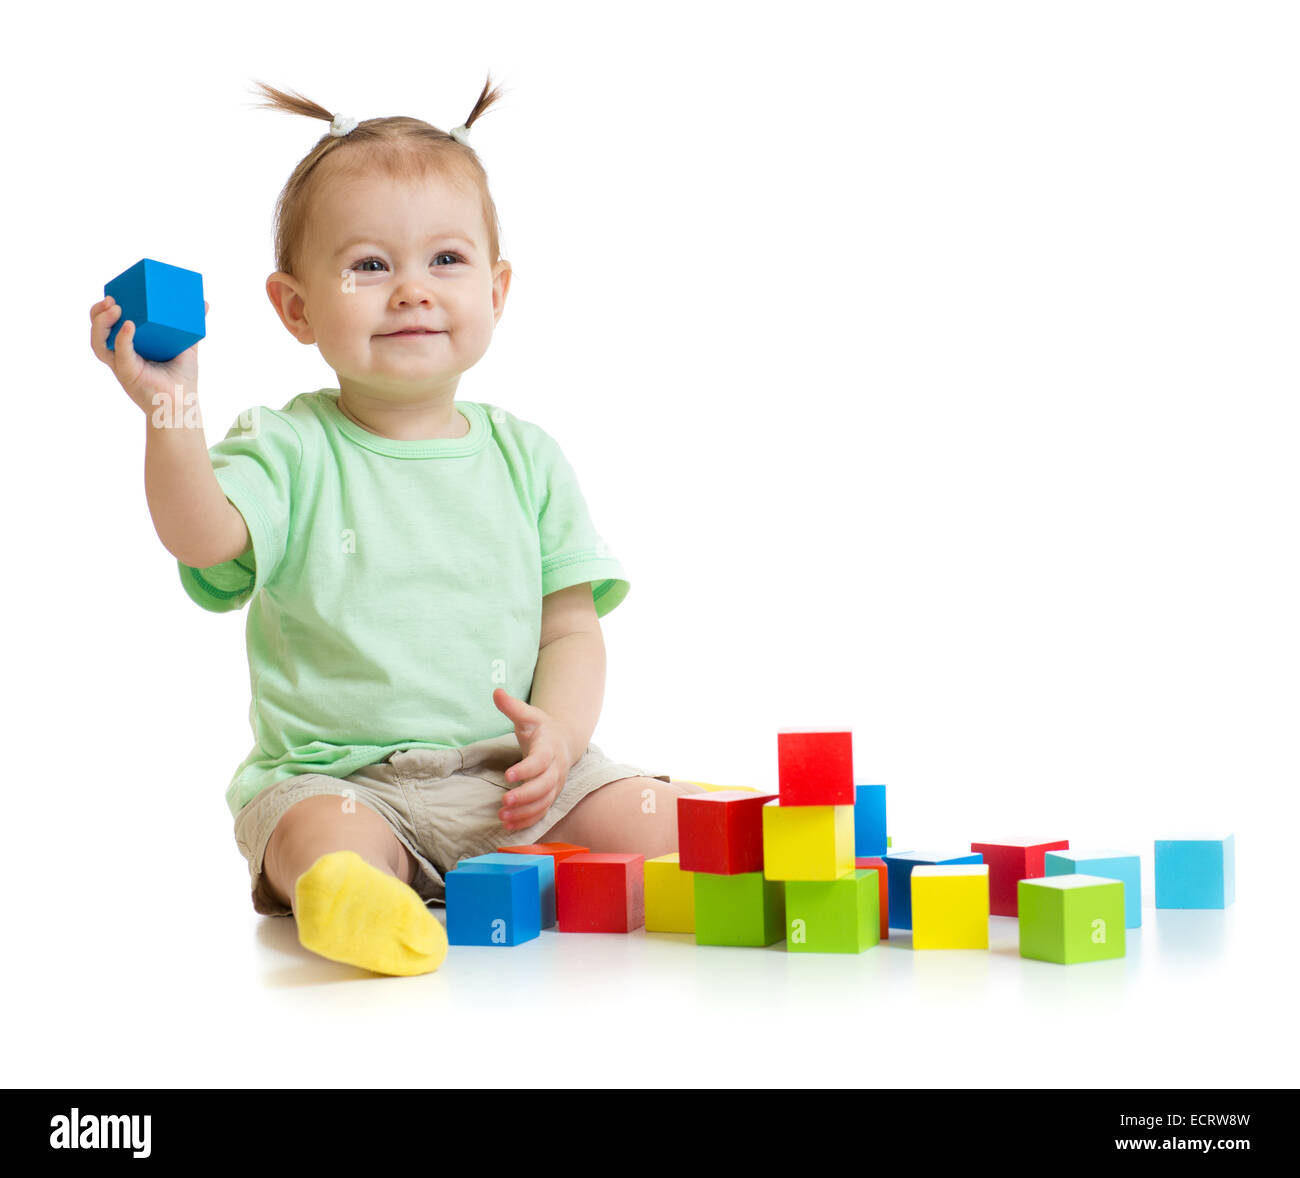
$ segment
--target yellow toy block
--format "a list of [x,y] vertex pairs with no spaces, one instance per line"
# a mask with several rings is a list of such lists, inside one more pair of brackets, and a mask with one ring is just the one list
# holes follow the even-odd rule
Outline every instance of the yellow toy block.
[[916,866],[911,874],[913,949],[987,949],[990,910],[989,869],[987,864]]
[[764,873],[768,880],[834,880],[853,873],[855,869],[854,816],[853,805],[781,805],[778,798],[762,806],[763,822]]
[[678,853],[674,852],[646,861],[644,865],[644,926],[647,932],[664,932],[695,933],[694,872],[680,870]]
[[750,787],[730,785],[722,785],[687,779],[681,779],[703,787],[707,791],[725,791],[738,790],[748,792],[766,792],[755,787]]

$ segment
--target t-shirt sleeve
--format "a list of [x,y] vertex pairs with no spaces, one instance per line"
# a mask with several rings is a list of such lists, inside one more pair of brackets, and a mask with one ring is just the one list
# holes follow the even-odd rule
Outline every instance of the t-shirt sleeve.
[[540,498],[539,523],[542,563],[542,596],[581,583],[590,582],[597,616],[601,617],[613,610],[627,595],[630,585],[619,561],[594,528],[574,471],[553,439],[545,434],[539,469],[543,482]]
[[225,495],[244,517],[252,543],[252,551],[226,562],[200,569],[177,562],[181,581],[188,595],[200,606],[215,613],[239,609],[272,579],[285,556],[289,536],[293,483],[302,458],[301,439],[292,424],[278,412],[259,406],[242,412],[223,440],[208,449],[214,472]]

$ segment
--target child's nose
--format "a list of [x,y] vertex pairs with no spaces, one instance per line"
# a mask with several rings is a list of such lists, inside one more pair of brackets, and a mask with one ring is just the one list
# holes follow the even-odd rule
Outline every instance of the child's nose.
[[395,293],[395,301],[402,305],[421,304],[429,304],[432,300],[431,291],[428,285],[414,279],[407,279],[402,282]]

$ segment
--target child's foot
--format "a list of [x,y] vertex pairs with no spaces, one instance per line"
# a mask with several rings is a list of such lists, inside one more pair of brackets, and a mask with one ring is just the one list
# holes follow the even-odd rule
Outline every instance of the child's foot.
[[410,886],[369,863],[354,851],[342,850],[320,856],[295,884],[296,916],[300,944],[321,956],[384,974],[411,975],[435,971],[446,957],[448,945],[445,929]]

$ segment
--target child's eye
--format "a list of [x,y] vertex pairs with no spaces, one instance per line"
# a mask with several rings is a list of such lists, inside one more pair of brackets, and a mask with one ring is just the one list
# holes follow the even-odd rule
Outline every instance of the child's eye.
[[[351,267],[354,271],[363,272],[379,272],[367,268],[368,264],[373,262],[386,269],[386,264],[380,259],[376,257],[369,257],[358,262]],[[448,257],[454,263],[460,262],[464,260],[460,255],[450,252],[445,252],[435,255],[435,260]]]

